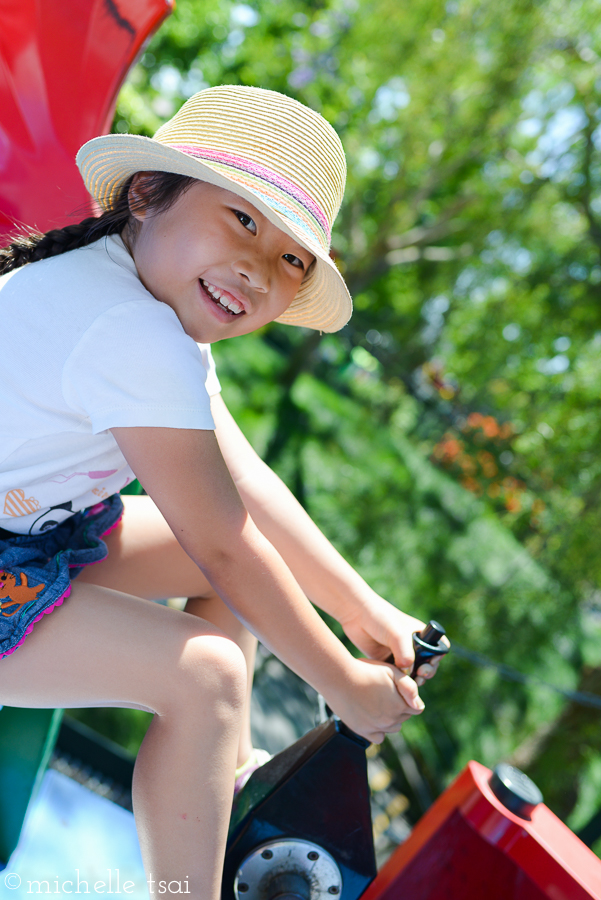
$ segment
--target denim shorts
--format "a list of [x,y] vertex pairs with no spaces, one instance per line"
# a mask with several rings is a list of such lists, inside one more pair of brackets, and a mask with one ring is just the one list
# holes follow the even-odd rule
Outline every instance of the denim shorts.
[[86,565],[102,561],[108,554],[108,549],[102,538],[118,524],[123,514],[123,506],[120,496],[116,494],[90,508],[80,511],[48,531],[38,535],[19,535],[0,529],[0,659],[14,652],[32,630],[35,623],[62,603],[70,594],[72,581]]

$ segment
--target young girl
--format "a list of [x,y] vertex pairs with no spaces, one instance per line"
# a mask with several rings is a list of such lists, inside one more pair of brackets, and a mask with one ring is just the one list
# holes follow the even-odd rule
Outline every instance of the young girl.
[[[138,756],[134,781],[134,807],[145,867],[156,881],[185,879],[197,900],[217,900],[236,766],[250,768],[249,693],[257,638],[324,696],[332,709],[354,730],[376,743],[424,708],[415,683],[404,671],[413,663],[412,633],[424,625],[378,597],[331,546],[276,475],[260,460],[234,423],[220,395],[209,344],[254,330],[274,320],[332,332],[344,326],[351,313],[350,295],[329,256],[330,231],[344,190],[345,160],[338,136],[318,114],[282,94],[228,85],[197,93],[153,138],[114,134],[89,141],[78,154],[79,171],[104,214],[43,236],[19,240],[0,253],[0,298],[4,337],[0,366],[0,704],[37,707],[121,706],[149,710],[155,714]],[[308,599],[335,617],[367,659],[355,659],[324,624]],[[189,596],[185,613],[147,602],[169,596]],[[136,476],[149,496],[119,497],[118,492]],[[435,673],[436,663],[421,668],[419,682]]]

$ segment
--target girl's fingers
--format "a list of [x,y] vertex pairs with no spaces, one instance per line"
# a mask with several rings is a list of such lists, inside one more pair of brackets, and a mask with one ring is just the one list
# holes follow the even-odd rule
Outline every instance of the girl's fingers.
[[395,676],[395,684],[398,692],[413,714],[421,713],[425,707],[425,705],[419,695],[418,686],[415,680],[407,675],[398,672]]
[[445,655],[433,656],[427,663],[420,666],[417,672],[427,678],[433,677],[437,671],[440,663],[445,657]]
[[420,677],[416,680],[419,686],[420,682],[421,677],[421,683],[423,684],[424,680],[431,678],[436,673],[437,667],[432,665],[428,663],[423,663],[418,669],[416,674]]
[[[390,656],[387,661],[393,664],[407,675],[411,673],[414,663],[414,651],[412,639],[409,635],[402,634],[399,639],[398,645]],[[439,663],[444,658],[444,654],[432,657],[429,662],[420,666],[417,672],[427,678],[431,677],[436,673]],[[441,639],[450,649],[450,642],[444,634]]]
[[411,673],[415,660],[415,654],[411,632],[407,631],[403,631],[395,635],[396,641],[391,642],[390,647],[392,652],[388,660],[392,663],[399,669],[408,675]]

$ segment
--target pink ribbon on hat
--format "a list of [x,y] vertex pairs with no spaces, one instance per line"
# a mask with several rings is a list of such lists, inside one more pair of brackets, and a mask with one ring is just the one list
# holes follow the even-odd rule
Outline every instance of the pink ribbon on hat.
[[266,194],[259,185],[253,184],[250,189],[261,196],[268,205],[280,210],[282,214],[296,221],[304,231],[326,249],[330,249],[331,231],[326,215],[316,202],[301,188],[281,175],[257,163],[226,152],[187,144],[169,144],[170,147],[195,158],[212,162],[229,169],[233,169],[259,180],[263,186],[271,186],[277,193],[272,195]]

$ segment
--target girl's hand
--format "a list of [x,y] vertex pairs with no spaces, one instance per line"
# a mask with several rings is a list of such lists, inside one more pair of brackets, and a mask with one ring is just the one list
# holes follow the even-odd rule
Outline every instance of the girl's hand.
[[[425,626],[424,622],[402,612],[374,593],[368,600],[356,605],[344,616],[339,619],[346,634],[356,647],[372,659],[386,660],[392,655],[396,667],[409,675],[412,669],[415,659],[412,636],[414,632],[421,631]],[[421,686],[424,682],[436,674],[442,656],[433,658],[419,667],[417,674],[417,684]],[[443,640],[447,642],[446,636]]]
[[381,743],[386,733],[398,732],[404,722],[412,716],[421,713],[425,707],[419,695],[416,682],[392,665],[373,660],[361,659],[352,661],[349,678],[342,687],[328,693],[326,697],[328,704],[347,726],[373,743]]

